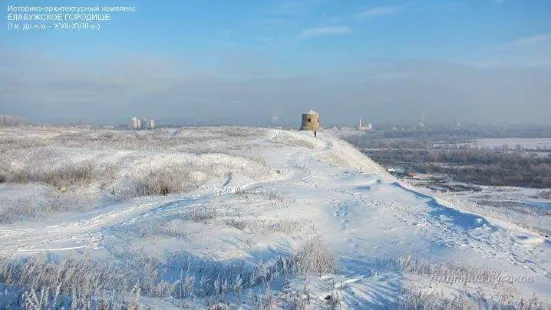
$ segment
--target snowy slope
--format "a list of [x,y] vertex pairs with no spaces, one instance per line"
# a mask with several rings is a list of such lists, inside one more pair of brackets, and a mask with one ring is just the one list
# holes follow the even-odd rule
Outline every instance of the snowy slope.
[[[202,308],[213,302],[230,303],[231,307],[253,308],[260,295],[277,307],[286,307],[299,300],[308,308],[320,307],[334,301],[346,308],[386,308],[407,292],[422,292],[431,298],[450,298],[461,295],[476,301],[482,289],[487,298],[505,304],[535,295],[547,306],[551,304],[551,242],[538,234],[511,224],[464,211],[450,203],[424,194],[410,185],[399,182],[378,165],[345,142],[324,132],[314,138],[310,133],[263,129],[235,142],[235,152],[230,156],[213,152],[198,154],[154,150],[100,149],[65,147],[52,142],[52,147],[65,149],[68,157],[88,156],[97,160],[117,162],[126,172],[118,174],[140,173],[139,164],[156,165],[174,161],[204,160],[202,165],[223,162],[236,172],[204,181],[200,187],[189,192],[102,202],[87,211],[54,214],[38,220],[0,223],[0,255],[11,259],[41,253],[69,256],[75,253],[88,255],[94,259],[124,260],[136,250],[161,262],[163,278],[169,282],[178,280],[182,272],[175,257],[195,257],[212,263],[233,264],[239,261],[252,266],[291,256],[308,240],[318,235],[339,263],[336,271],[319,274],[298,274],[249,287],[239,297],[235,290],[222,294],[197,293],[190,300],[144,294],[139,302],[156,308],[178,307],[185,304]],[[263,158],[269,171],[258,175],[237,167],[252,165],[246,158],[253,156]],[[18,195],[22,187],[7,184],[0,189],[0,196]],[[194,128],[165,133],[180,136],[193,135]],[[214,149],[223,142],[209,141],[196,144]],[[220,129],[201,129],[203,135],[218,134]],[[458,276],[452,282],[447,276]],[[231,145],[232,136],[224,144]]]

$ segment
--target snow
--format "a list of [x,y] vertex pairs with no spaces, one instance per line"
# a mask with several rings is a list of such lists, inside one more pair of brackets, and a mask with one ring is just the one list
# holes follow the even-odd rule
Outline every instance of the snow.
[[[199,257],[221,263],[243,262],[252,265],[294,253],[304,242],[319,234],[338,261],[337,272],[318,275],[297,275],[271,287],[271,292],[278,300],[297,295],[299,299],[311,298],[311,305],[323,305],[330,294],[337,294],[343,308],[386,308],[405,289],[426,283],[424,290],[429,290],[430,275],[388,268],[381,262],[398,260],[409,255],[420,261],[429,261],[441,264],[454,263],[500,271],[504,275],[529,277],[533,281],[514,284],[519,296],[529,298],[535,293],[541,301],[551,305],[551,242],[537,233],[508,222],[473,213],[445,200],[425,194],[409,184],[399,182],[373,161],[347,143],[326,132],[315,138],[309,132],[295,132],[271,129],[247,129],[244,136],[222,134],[226,128],[188,128],[159,134],[190,140],[189,150],[207,146],[220,151],[198,154],[161,149],[136,149],[95,146],[66,147],[54,139],[63,133],[22,129],[10,135],[37,137],[43,132],[56,157],[77,160],[92,158],[98,162],[115,163],[120,170],[116,182],[170,162],[192,162],[202,167],[227,166],[234,173],[210,179],[197,170],[194,177],[202,181],[201,186],[188,192],[117,200],[98,199],[95,207],[84,211],[52,214],[44,218],[0,224],[0,256],[15,258],[39,253],[86,254],[93,258],[124,259],[126,253],[137,249],[160,260],[166,260],[169,255]],[[33,185],[1,185],[0,196],[18,195],[30,191],[40,196],[42,187]],[[452,295],[460,291],[473,292],[478,288],[474,284],[465,286],[441,282],[431,284],[430,289]],[[143,296],[142,305],[165,308],[182,306],[181,300]],[[266,289],[260,285],[248,290],[242,298],[246,302]],[[251,156],[260,157],[266,162],[268,172],[250,160]],[[221,300],[235,305],[240,299],[230,293]],[[209,300],[198,297],[190,301],[201,309]],[[493,283],[475,283],[494,293]],[[178,268],[165,274],[168,280],[181,272]],[[190,212],[196,212],[197,220],[190,220]],[[25,164],[22,157],[17,164]],[[72,134],[81,134],[77,129]]]
[[[466,145],[473,147],[484,148],[500,148],[504,146],[509,149],[516,149],[519,145],[521,149],[534,151],[539,149],[540,150],[551,150],[551,138],[485,138],[483,139],[477,139],[471,142],[465,143],[460,143],[454,144],[459,146]],[[544,151],[541,155],[547,156]]]
[[551,149],[551,138],[497,138],[495,139],[482,139],[476,140],[474,144],[478,146],[491,147],[498,147],[506,144],[509,148],[513,148],[519,145],[524,149]]

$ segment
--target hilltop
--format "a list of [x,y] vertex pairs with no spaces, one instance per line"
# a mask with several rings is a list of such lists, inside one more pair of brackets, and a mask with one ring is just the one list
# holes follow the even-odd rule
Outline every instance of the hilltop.
[[333,307],[375,309],[417,304],[428,308],[496,306],[551,306],[551,242],[534,232],[503,220],[482,215],[458,202],[420,190],[389,175],[387,171],[347,143],[327,132],[320,132],[315,139],[311,133],[258,128],[230,127],[210,127],[165,129],[143,132],[70,128],[37,128],[22,127],[1,129],[0,240],[0,308],[27,303],[58,306],[71,303],[80,308],[95,305],[125,306],[134,305],[157,308],[183,307],[302,308]]

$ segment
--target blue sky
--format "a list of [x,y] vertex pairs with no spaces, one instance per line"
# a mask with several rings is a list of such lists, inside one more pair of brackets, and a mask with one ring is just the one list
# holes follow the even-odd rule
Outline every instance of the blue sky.
[[[186,111],[181,120],[203,122],[263,122],[256,117],[292,123],[296,114],[311,107],[331,116],[323,118],[335,123],[350,122],[360,113],[375,122],[414,121],[422,111],[436,120],[444,122],[456,118],[474,121],[539,122],[551,121],[540,109],[549,112],[551,53],[551,0],[395,1],[334,1],[324,0],[286,1],[23,1],[13,0],[6,3],[19,6],[96,5],[136,6],[137,12],[111,13],[111,21],[99,31],[76,31],[14,32],[4,27],[0,32],[0,46],[2,55],[0,77],[7,85],[0,89],[0,113],[13,113],[37,120],[60,120],[121,121],[131,114],[143,113],[162,119],[175,119],[173,111]],[[63,107],[64,113],[48,114],[52,107]],[[40,90],[40,95],[27,92],[29,88]],[[527,108],[538,113],[518,112]]]

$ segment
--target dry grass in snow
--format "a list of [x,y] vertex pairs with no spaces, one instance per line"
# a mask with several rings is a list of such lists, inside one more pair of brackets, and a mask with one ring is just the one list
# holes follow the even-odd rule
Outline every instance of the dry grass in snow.
[[[260,261],[252,265],[239,261],[229,263],[200,258],[183,253],[171,253],[162,261],[149,257],[142,252],[128,253],[124,263],[106,261],[98,262],[85,257],[58,257],[38,256],[17,260],[0,258],[0,285],[4,285],[4,291],[0,293],[0,308],[22,307],[36,309],[57,309],[63,307],[69,309],[126,309],[138,306],[142,297],[169,297],[185,300],[194,300],[198,298],[216,299],[231,295],[243,298],[260,289],[268,293],[271,286],[281,285],[286,278],[301,274],[321,274],[336,271],[337,266],[336,259],[319,237],[315,237],[298,248],[295,253],[265,262]],[[276,302],[269,293],[261,300],[256,300],[257,305]]]
[[262,131],[245,128],[222,127],[174,130],[162,130],[150,132],[111,131],[51,128],[43,132],[37,129],[4,129],[6,135],[0,137],[0,182],[8,185],[23,184],[31,187],[39,185],[48,188],[32,195],[9,197],[0,202],[0,222],[8,222],[37,219],[57,212],[80,211],[142,196],[164,196],[192,191],[212,180],[230,181],[234,177],[243,177],[258,181],[270,178],[271,172],[263,158],[250,152],[254,141]]

